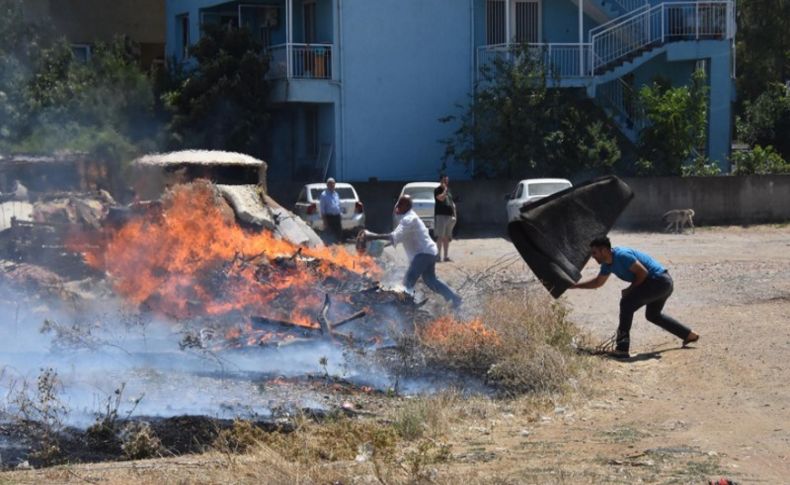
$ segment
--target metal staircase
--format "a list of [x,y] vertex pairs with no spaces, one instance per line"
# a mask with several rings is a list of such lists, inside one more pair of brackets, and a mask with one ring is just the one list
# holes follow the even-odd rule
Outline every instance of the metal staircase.
[[635,110],[635,94],[622,77],[646,62],[665,52],[670,45],[677,42],[707,40],[732,40],[735,33],[734,2],[726,0],[699,2],[673,2],[641,7],[589,31],[590,65],[590,81],[587,92],[610,114],[626,137],[634,141],[645,124],[642,115]]
[[[585,87],[589,96],[593,98],[611,114],[627,137],[634,140],[644,124],[629,104],[634,95],[628,93],[629,86],[621,78],[680,42],[707,40],[726,40],[732,42],[735,34],[735,0],[676,1],[651,5],[643,0],[584,0],[586,9],[592,4],[597,12],[610,12],[606,15],[617,15],[589,31],[587,43],[565,43],[529,44],[528,51],[531,56],[542,61],[553,75],[551,82],[560,87]],[[478,69],[497,59],[515,60],[516,45],[508,43],[479,47],[477,54]]]

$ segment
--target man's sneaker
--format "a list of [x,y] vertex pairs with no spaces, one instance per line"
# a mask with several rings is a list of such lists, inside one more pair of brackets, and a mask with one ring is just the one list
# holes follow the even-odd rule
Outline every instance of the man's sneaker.
[[443,261],[446,262],[452,262],[453,260],[448,257],[445,257]]
[[698,341],[700,336],[694,332],[693,331],[689,333],[687,337],[683,340],[682,347],[687,347],[689,343],[693,343]]

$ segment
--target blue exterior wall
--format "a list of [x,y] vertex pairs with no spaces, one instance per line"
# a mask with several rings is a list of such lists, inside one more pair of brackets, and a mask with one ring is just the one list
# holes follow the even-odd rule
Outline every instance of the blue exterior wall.
[[[333,42],[333,80],[295,80],[274,82],[273,97],[281,109],[274,115],[271,142],[266,158],[270,165],[270,180],[294,177],[301,166],[310,162],[304,151],[304,103],[319,103],[319,139],[334,146],[330,174],[342,180],[357,181],[374,177],[383,180],[436,179],[444,148],[440,140],[449,136],[456,127],[438,122],[439,118],[460,112],[458,104],[467,104],[474,87],[477,47],[485,44],[485,0],[318,0],[316,43]],[[688,82],[696,59],[710,59],[711,112],[709,156],[714,159],[725,161],[729,151],[732,86],[729,42],[723,41],[684,42],[688,45],[667,47],[666,53],[634,70],[635,88],[651,83],[656,74],[668,77],[677,85]],[[541,40],[545,42],[578,43],[578,5],[570,0],[541,0]],[[167,0],[167,53],[176,57],[179,51],[176,15],[189,12],[191,41],[196,41],[199,34],[199,10],[222,4],[216,0]],[[280,5],[280,24],[272,33],[272,45],[285,42],[285,0],[257,0],[243,3]],[[303,43],[303,0],[293,0],[293,43]],[[447,168],[454,179],[468,176],[465,169],[454,163]],[[597,22],[584,15],[584,41]],[[591,83],[592,79],[579,79],[583,83]]]
[[[383,180],[422,179],[433,180],[437,178],[444,147],[438,142],[453,132],[454,126],[439,124],[438,119],[454,112],[456,103],[466,103],[472,89],[473,55],[471,32],[472,0],[342,0],[342,31],[339,39],[342,46],[342,101],[343,119],[342,136],[343,156],[335,174],[343,180],[367,180],[370,176]],[[464,173],[458,165],[452,164],[450,174],[456,177]]]

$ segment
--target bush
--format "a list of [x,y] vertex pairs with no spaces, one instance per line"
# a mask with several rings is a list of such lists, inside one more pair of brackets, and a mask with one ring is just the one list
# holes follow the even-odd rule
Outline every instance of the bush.
[[790,159],[790,100],[790,90],[784,84],[776,82],[768,85],[767,89],[752,102],[746,102],[743,116],[736,119],[736,127],[739,138],[750,145],[773,146],[781,157],[786,160]]
[[785,161],[770,145],[764,148],[756,144],[752,149],[733,153],[731,160],[733,167],[733,175],[749,175],[756,174],[760,175],[769,174],[779,174],[790,173],[790,164]]
[[130,459],[143,459],[161,456],[164,450],[161,442],[147,422],[140,422],[138,423],[128,423],[121,432],[121,449],[124,455]]
[[715,176],[721,174],[721,170],[716,162],[712,162],[706,157],[700,155],[696,157],[693,163],[689,165],[685,165],[681,167],[681,175],[685,177],[692,176]]

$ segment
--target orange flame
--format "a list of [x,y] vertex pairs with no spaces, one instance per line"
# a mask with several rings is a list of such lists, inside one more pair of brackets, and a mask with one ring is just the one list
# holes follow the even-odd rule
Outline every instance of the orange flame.
[[322,305],[323,297],[318,286],[328,276],[340,277],[341,269],[358,274],[376,274],[379,270],[371,257],[353,255],[343,248],[302,248],[300,254],[304,257],[318,259],[314,270],[308,271],[304,264],[278,264],[278,258],[290,258],[301,248],[267,231],[251,232],[239,227],[209,182],[199,181],[191,184],[176,186],[164,196],[162,217],[133,219],[117,230],[106,234],[103,244],[85,254],[87,263],[111,275],[115,291],[137,306],[143,304],[154,310],[175,318],[185,318],[196,314],[217,315],[233,311],[289,321],[311,327],[316,327],[314,316]]
[[486,346],[498,346],[502,344],[499,334],[494,330],[487,328],[479,318],[466,322],[456,320],[449,316],[442,316],[426,325],[419,333],[422,340],[428,345],[436,348],[459,351],[465,349],[471,349]]

